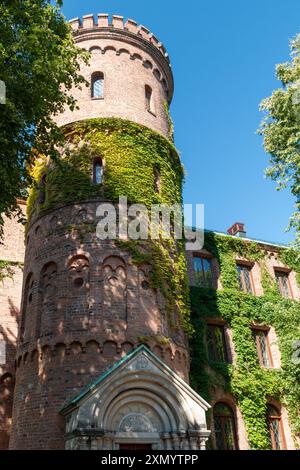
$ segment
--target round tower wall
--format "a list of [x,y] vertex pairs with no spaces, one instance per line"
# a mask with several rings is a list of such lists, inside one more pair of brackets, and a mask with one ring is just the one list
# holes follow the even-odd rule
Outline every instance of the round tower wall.
[[[71,93],[76,100],[79,109],[72,111],[67,109],[55,118],[57,123],[61,126],[76,121],[100,117],[118,117],[130,120],[148,127],[158,132],[164,136],[169,138],[169,120],[166,105],[171,102],[173,91],[173,79],[169,61],[162,45],[158,47],[159,42],[142,26],[133,28],[134,22],[122,24],[122,28],[114,20],[112,25],[98,26],[86,20],[93,17],[87,17],[79,27],[79,20],[70,21],[74,31],[74,38],[79,47],[84,48],[91,53],[89,65],[81,65],[81,73],[87,81],[89,86],[82,85],[82,90],[72,88]],[[92,85],[93,77],[98,73],[103,74],[103,96],[96,98],[92,97]],[[146,97],[146,87],[151,90],[150,107]]]

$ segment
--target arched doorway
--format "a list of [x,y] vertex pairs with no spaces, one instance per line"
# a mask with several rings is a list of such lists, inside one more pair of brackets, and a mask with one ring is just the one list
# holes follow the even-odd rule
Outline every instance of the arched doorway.
[[63,408],[61,412],[66,418],[66,449],[75,449],[116,450],[120,449],[187,450],[196,450],[205,449],[205,444],[210,434],[206,426],[205,411],[210,407],[197,393],[150,351],[144,346],[140,346],[116,364],[93,384]]

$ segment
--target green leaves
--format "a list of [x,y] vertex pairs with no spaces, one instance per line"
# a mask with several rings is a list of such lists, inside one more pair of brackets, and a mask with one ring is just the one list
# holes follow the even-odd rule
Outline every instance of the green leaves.
[[[292,361],[296,341],[300,336],[300,313],[299,302],[281,297],[274,281],[268,273],[264,249],[257,244],[207,232],[205,236],[205,248],[219,260],[222,289],[218,291],[191,287],[191,298],[192,318],[195,334],[191,341],[191,385],[208,399],[215,389],[229,391],[237,402],[244,420],[251,449],[268,449],[270,445],[266,423],[266,403],[271,398],[276,399],[286,406],[294,435],[300,437],[300,427],[299,405],[300,399],[300,367]],[[208,361],[205,343],[205,319],[218,318],[224,319],[231,329],[236,359],[232,366],[226,368]],[[278,338],[281,357],[281,369],[266,369],[259,365],[256,347],[252,337],[250,325],[254,322],[274,327]],[[239,291],[236,285],[236,254],[250,261],[257,261],[260,266],[264,295],[259,297]],[[300,272],[300,255],[296,249],[281,249],[278,254],[281,261],[298,273]]]
[[[288,187],[299,202],[300,194],[300,34],[291,43],[291,61],[276,66],[276,76],[281,81],[283,86],[273,92],[271,96],[265,99],[261,103],[260,108],[266,115],[262,121],[258,132],[263,136],[265,149],[270,155],[270,166],[266,171],[266,175],[278,183],[278,189]],[[292,215],[289,227],[293,227],[296,229],[297,237],[296,243],[300,243],[300,233],[299,204],[296,212]]]
[[[0,212],[9,215],[16,207],[16,198],[26,197],[26,187],[30,180],[27,169],[34,156],[33,151],[53,157],[57,156],[56,144],[63,141],[63,136],[52,117],[63,110],[65,106],[70,107],[74,106],[74,100],[68,93],[72,86],[78,87],[85,82],[79,73],[81,61],[87,63],[88,54],[74,45],[70,28],[57,6],[52,6],[48,0],[3,0],[0,6],[0,79],[6,83],[6,105],[0,105]],[[0,234],[3,221],[0,216]],[[57,1],[58,6],[62,3]]]

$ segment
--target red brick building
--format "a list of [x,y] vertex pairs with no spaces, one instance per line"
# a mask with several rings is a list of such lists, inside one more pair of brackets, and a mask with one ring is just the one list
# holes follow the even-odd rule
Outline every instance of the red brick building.
[[[164,290],[151,286],[151,261],[135,263],[133,252],[109,240],[99,240],[92,228],[99,203],[108,200],[102,195],[65,201],[53,198],[50,173],[41,177],[38,195],[32,205],[25,240],[22,229],[13,218],[6,221],[4,244],[0,246],[0,259],[11,267],[10,276],[5,276],[0,287],[0,342],[1,346],[0,381],[0,449],[118,449],[134,447],[158,449],[205,449],[210,433],[212,447],[220,448],[234,438],[236,443],[229,448],[246,449],[250,447],[242,414],[234,398],[226,391],[216,389],[209,403],[189,386],[190,357],[187,336],[174,308],[175,324],[169,321],[165,312],[168,299]],[[96,129],[100,122],[92,119],[120,118],[159,134],[159,139],[170,140],[170,123],[165,104],[172,102],[173,77],[167,52],[161,42],[146,28],[133,21],[114,15],[110,24],[108,15],[88,16],[70,21],[76,43],[91,52],[90,64],[81,69],[90,86],[73,92],[80,108],[72,112],[67,110],[56,118],[60,126],[68,126],[87,121]],[[210,288],[222,291],[218,261],[208,250],[204,249],[199,252],[186,252],[187,269],[190,285],[195,287],[203,275],[211,283]],[[277,257],[278,246],[256,242],[264,250],[268,270],[273,277],[280,271],[280,288],[296,301],[300,294],[294,271]],[[241,289],[256,296],[263,295],[260,263],[236,256]],[[273,447],[294,449],[297,441],[292,435],[286,407],[273,404],[281,417],[272,419],[280,428],[272,442]],[[109,175],[109,156],[91,155],[89,175],[92,184],[101,185]],[[280,369],[282,357],[273,325],[268,325],[266,336],[270,360],[268,367]],[[234,365],[236,354],[230,327],[222,320],[214,324],[222,327],[227,359]],[[154,165],[151,169],[155,193],[164,192],[164,169]],[[228,406],[233,416],[219,415],[207,411],[219,404]],[[245,235],[237,223],[227,238]],[[69,150],[73,151],[74,141],[69,141]],[[87,143],[83,140],[76,144],[80,148]],[[177,202],[171,194],[169,202]],[[107,131],[107,142],[112,134]],[[257,349],[262,361],[262,351]]]

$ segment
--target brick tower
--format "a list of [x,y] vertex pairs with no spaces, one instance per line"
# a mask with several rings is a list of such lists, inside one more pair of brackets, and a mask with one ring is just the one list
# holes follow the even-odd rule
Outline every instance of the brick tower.
[[189,362],[186,333],[189,327],[184,243],[173,240],[102,240],[97,236],[96,227],[101,218],[97,210],[100,204],[113,203],[116,208],[120,196],[127,198],[129,204],[143,204],[149,209],[152,204],[180,204],[183,174],[179,157],[174,147],[168,108],[173,92],[173,78],[168,56],[162,44],[143,26],[115,15],[110,25],[108,15],[99,14],[96,23],[92,14],[70,22],[76,43],[91,53],[90,63],[81,70],[90,86],[72,92],[78,103],[78,109],[62,113],[57,119],[67,139],[59,162],[54,163],[43,157],[37,162],[32,174],[37,183],[32,187],[28,202],[28,219],[21,318],[16,365],[16,380],[10,449],[114,449],[134,447],[164,449],[203,449],[209,433],[206,428],[205,410],[210,406],[188,386]]

